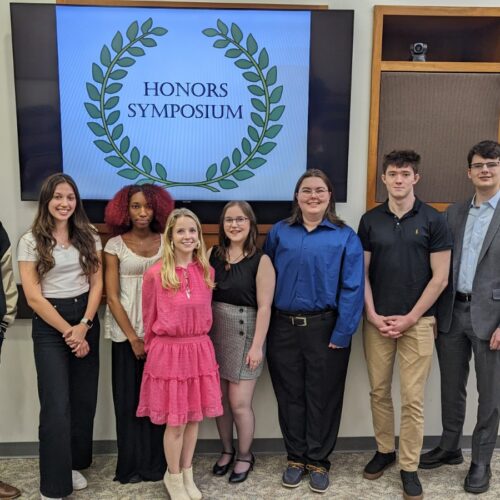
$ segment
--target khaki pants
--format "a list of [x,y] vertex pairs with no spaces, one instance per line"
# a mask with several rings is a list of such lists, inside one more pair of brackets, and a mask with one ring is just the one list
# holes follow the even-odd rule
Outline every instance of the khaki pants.
[[423,441],[424,419],[423,405],[425,385],[430,371],[434,342],[434,317],[422,317],[415,326],[408,330],[399,339],[390,339],[382,336],[376,328],[365,319],[363,330],[364,349],[371,389],[371,406],[374,430],[378,448],[381,453],[389,453],[395,449],[394,421],[394,412],[391,393],[394,360],[397,352],[400,372],[401,408],[401,417],[399,447],[399,461],[401,470],[416,472]]

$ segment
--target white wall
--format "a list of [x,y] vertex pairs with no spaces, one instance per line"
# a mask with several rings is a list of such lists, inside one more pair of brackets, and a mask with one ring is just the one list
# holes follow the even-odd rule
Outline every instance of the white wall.
[[[373,4],[398,5],[427,5],[436,3],[431,1],[338,0],[327,2],[304,0],[272,1],[274,4],[310,4],[327,3],[333,9],[355,9],[353,67],[348,191],[348,202],[338,205],[339,215],[355,228],[365,208],[368,139]],[[37,441],[38,400],[29,320],[19,320],[8,330],[8,339],[4,344],[0,369],[0,443]],[[35,212],[35,202],[20,202],[14,84],[9,6],[7,0],[1,0],[0,5],[0,217],[14,243],[31,223]],[[354,338],[350,367],[348,375],[342,424],[340,431],[340,437],[368,436],[373,435],[369,404],[369,390],[359,331]],[[98,407],[94,438],[100,440],[115,439],[113,407],[111,393],[111,354],[109,342],[102,341],[101,346],[101,370]],[[280,437],[275,400],[267,370],[260,380],[256,391],[255,404],[257,422],[256,437],[263,438]],[[436,359],[427,388],[425,434],[440,435],[440,405],[438,368]],[[473,374],[469,383],[469,402],[464,433],[471,435],[476,411],[477,395],[475,389],[475,380]],[[464,1],[438,0],[441,6],[500,6],[500,0]],[[203,422],[200,438],[213,438],[217,436],[214,422]],[[395,405],[399,404],[399,387],[396,375],[394,387]],[[251,3],[266,3],[258,0],[251,0]],[[30,0],[31,3],[43,3],[38,0]]]

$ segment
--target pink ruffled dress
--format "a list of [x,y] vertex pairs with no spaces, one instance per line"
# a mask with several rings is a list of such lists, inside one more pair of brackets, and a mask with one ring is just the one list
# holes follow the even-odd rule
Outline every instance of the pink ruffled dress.
[[[137,416],[141,417],[148,416],[153,423],[177,426],[196,421],[201,421],[205,417],[215,417],[223,414],[219,374],[213,346],[208,334],[212,324],[212,314],[211,305],[212,291],[204,283],[202,266],[195,262],[190,264],[186,269],[177,266],[176,271],[182,287],[176,292],[162,288],[160,273],[162,262],[160,261],[148,269],[144,276],[142,295],[145,348],[147,355],[141,387]],[[213,280],[213,268],[211,274]]]

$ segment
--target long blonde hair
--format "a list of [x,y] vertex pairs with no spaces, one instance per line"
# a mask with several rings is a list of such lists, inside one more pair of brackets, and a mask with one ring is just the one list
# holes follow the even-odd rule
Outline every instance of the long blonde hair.
[[215,285],[210,275],[210,266],[207,256],[206,247],[203,238],[201,225],[199,220],[193,212],[186,208],[177,208],[172,211],[168,217],[164,234],[164,245],[163,258],[161,272],[162,286],[167,289],[178,291],[180,288],[180,283],[175,268],[175,257],[172,240],[172,235],[173,229],[178,219],[182,217],[189,217],[195,222],[199,238],[199,247],[193,251],[193,260],[197,262],[202,266],[204,275],[204,280],[208,288],[214,288]]

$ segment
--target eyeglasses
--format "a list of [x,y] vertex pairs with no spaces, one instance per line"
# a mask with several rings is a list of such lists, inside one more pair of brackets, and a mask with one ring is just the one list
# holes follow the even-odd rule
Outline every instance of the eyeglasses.
[[492,162],[476,163],[470,164],[469,168],[473,170],[481,170],[485,167],[488,169],[492,169],[498,166],[499,166],[500,162],[496,161],[498,162]]
[[224,220],[224,224],[228,225],[232,225],[234,221],[238,226],[239,226],[243,225],[245,222],[249,220],[248,217],[239,216],[235,218],[231,217],[225,217]]
[[328,189],[321,187],[319,188],[314,188],[316,189],[308,188],[300,188],[299,193],[305,196],[310,196],[314,193],[318,196],[322,196],[328,193]]

